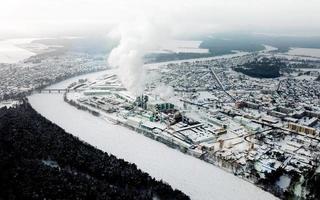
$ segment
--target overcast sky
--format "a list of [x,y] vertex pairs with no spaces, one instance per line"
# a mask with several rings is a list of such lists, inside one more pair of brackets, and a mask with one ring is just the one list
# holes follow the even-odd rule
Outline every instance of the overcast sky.
[[320,0],[157,0],[49,0],[1,0],[0,7],[0,37],[11,35],[20,34],[36,35],[49,33],[68,34],[86,30],[91,31],[98,30],[102,32],[120,24],[130,24],[131,21],[144,20],[154,23],[160,24],[160,26],[171,30],[175,36],[179,36],[226,31],[247,31],[251,32],[285,34],[300,35],[320,35]]

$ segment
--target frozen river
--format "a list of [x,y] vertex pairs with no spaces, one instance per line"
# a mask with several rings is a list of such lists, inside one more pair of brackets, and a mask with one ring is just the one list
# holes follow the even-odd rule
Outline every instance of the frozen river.
[[[114,125],[103,120],[88,113],[77,109],[64,102],[61,94],[35,94],[29,97],[30,102],[33,107],[46,118],[52,121],[70,133],[84,141],[102,150],[112,154],[129,162],[135,163],[139,168],[157,179],[161,179],[168,183],[173,187],[179,189],[188,195],[193,199],[200,200],[263,200],[268,200],[277,199],[272,195],[264,191],[250,183],[243,180],[214,166],[170,148],[160,143],[118,125]],[[96,77],[106,72],[99,72],[70,79],[51,86],[53,88],[62,88],[81,77]]]

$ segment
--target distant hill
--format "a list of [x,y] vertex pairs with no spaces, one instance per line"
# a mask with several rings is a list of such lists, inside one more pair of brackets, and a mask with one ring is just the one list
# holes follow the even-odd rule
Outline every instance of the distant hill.
[[110,199],[114,200],[141,199],[161,199],[165,200],[176,199],[182,200],[190,198],[178,190],[173,190],[170,186],[160,181],[156,180],[140,170],[134,165],[103,152],[90,145],[83,142],[49,121],[36,112],[27,102],[26,102],[16,108],[0,108],[0,199]]

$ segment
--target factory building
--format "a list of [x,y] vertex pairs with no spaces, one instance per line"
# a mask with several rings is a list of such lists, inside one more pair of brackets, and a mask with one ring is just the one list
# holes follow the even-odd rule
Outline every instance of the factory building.
[[173,110],[174,108],[174,104],[162,101],[163,100],[157,100],[149,96],[145,95],[141,95],[136,98],[135,104],[140,107],[146,110],[149,110],[153,112],[164,112],[169,110]]
[[174,105],[170,103],[162,102],[151,102],[153,103],[149,104],[150,109],[154,109],[154,108],[158,111],[162,112],[163,111],[170,110],[174,109]]
[[305,122],[304,123],[305,125],[310,127],[316,125],[318,121],[318,118],[314,117],[310,118],[312,119],[309,119]]
[[111,93],[110,91],[96,90],[88,90],[90,91],[86,91],[82,93],[86,96],[93,96],[106,95],[110,95]]
[[315,129],[311,127],[305,126],[299,124],[293,123],[289,123],[288,126],[289,129],[294,131],[296,132],[308,134],[315,135],[316,133]]
[[258,109],[262,106],[260,104],[252,102],[246,101],[248,102],[244,102],[244,105],[249,108],[256,109]]

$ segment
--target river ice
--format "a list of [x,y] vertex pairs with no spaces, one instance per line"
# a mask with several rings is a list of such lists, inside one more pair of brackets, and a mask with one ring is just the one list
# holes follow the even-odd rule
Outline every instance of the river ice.
[[[88,143],[102,150],[112,154],[129,162],[135,163],[139,168],[157,179],[161,179],[169,184],[173,187],[179,189],[188,195],[193,199],[200,200],[246,200],[250,199],[261,200],[272,200],[277,198],[252,184],[241,179],[217,167],[168,147],[158,142],[123,127],[116,125],[94,116],[88,113],[77,109],[64,102],[61,94],[46,93],[34,94],[28,98],[32,106],[41,114],[75,136]],[[75,78],[50,86],[59,88],[64,87],[78,78]],[[103,74],[105,72],[98,72],[98,73],[81,76],[81,78],[88,76],[92,77]]]

